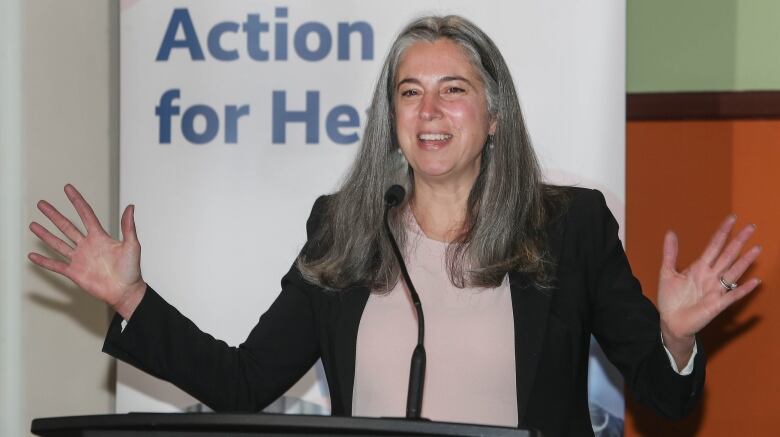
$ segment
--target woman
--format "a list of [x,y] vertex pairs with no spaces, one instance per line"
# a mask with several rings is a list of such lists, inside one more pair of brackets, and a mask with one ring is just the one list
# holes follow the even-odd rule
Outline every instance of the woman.
[[74,244],[66,243],[35,222],[30,229],[66,261],[30,254],[30,261],[69,278],[117,311],[103,350],[154,375],[169,380],[217,410],[256,411],[277,398],[321,357],[329,384],[334,415],[402,416],[410,352],[414,345],[414,317],[382,226],[383,193],[392,183],[406,185],[408,198],[391,216],[391,227],[402,248],[426,308],[428,367],[422,414],[431,419],[539,428],[547,436],[591,434],[587,405],[587,357],[589,337],[593,333],[639,398],[669,417],[678,417],[690,410],[702,391],[705,357],[695,344],[695,335],[724,309],[760,284],[754,278],[737,287],[735,283],[760,253],[758,246],[739,254],[755,227],[748,226],[726,244],[735,218],[727,218],[699,259],[683,272],[676,271],[677,240],[671,232],[665,238],[657,310],[642,295],[617,237],[617,224],[597,191],[542,186],[539,168],[526,133],[512,79],[498,49],[482,31],[462,17],[423,17],[406,27],[393,44],[376,87],[361,148],[349,176],[337,193],[317,200],[307,224],[309,240],[282,284],[282,293],[239,348],[232,348],[197,329],[144,282],[140,270],[140,249],[130,205],[121,216],[122,242],[112,240],[103,230],[88,204],[71,185],[64,188],[88,231],[85,236],[47,202],[39,202],[40,209]]

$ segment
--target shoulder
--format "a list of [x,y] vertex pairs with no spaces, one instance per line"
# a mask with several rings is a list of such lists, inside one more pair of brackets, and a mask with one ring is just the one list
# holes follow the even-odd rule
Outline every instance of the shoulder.
[[557,201],[550,196],[546,196],[547,212],[549,218],[548,231],[550,242],[557,251],[587,257],[609,250],[619,244],[618,229],[619,225],[607,205],[604,195],[599,190],[568,186],[564,187],[545,188],[547,192],[551,191],[556,193]]
[[333,195],[321,195],[315,200],[306,223],[306,228],[308,237],[311,238],[320,227],[325,216],[327,214],[328,206]]
[[544,190],[544,200],[547,213],[550,222],[569,226],[581,223],[591,223],[601,221],[611,216],[604,196],[599,190],[572,186],[563,186],[545,185]]
[[604,196],[600,190],[575,186],[549,185],[550,184],[544,186],[543,190],[546,200],[553,196],[565,198],[570,203],[585,204],[592,203],[604,198]]

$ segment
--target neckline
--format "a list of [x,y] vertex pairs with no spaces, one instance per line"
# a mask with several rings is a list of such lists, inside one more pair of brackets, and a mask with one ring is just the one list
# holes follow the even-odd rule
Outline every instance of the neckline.
[[447,247],[453,242],[449,241],[443,241],[432,238],[425,233],[420,226],[410,206],[407,204],[404,211],[404,221],[406,230],[416,234],[424,240],[433,243]]

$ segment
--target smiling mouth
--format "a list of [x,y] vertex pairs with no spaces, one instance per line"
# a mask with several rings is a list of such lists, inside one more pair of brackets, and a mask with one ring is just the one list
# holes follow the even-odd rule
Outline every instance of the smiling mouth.
[[418,134],[418,139],[422,141],[446,141],[453,137],[449,134],[433,133]]

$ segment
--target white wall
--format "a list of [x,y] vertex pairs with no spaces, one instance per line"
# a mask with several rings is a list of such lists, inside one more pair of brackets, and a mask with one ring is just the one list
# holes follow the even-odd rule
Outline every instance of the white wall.
[[21,75],[19,64],[21,53],[19,18],[22,0],[9,0],[0,2],[0,435],[18,435],[20,430],[20,415],[19,400],[21,396],[21,386],[19,378],[22,369],[20,356],[21,344],[18,333],[20,322],[19,314],[21,303],[19,292],[21,285],[20,263],[21,237],[18,229],[21,223],[21,157],[22,153],[20,119],[21,98],[18,91]]
[[[108,308],[88,297],[71,284],[44,272],[25,260],[25,254],[31,250],[42,251],[40,243],[26,228],[30,221],[47,222],[34,205],[38,199],[46,199],[72,218],[77,218],[61,189],[66,182],[74,183],[91,202],[99,218],[115,235],[118,164],[118,2],[31,0],[8,0],[0,9],[3,18],[2,35],[3,61],[1,126],[7,127],[3,134],[2,225],[4,251],[0,257],[0,272],[4,273],[0,297],[4,319],[0,333],[2,366],[0,409],[14,408],[3,419],[1,435],[25,435],[34,417],[105,413],[114,412],[114,362],[100,351],[108,320]],[[19,54],[16,58],[6,56],[8,47],[17,47]],[[5,94],[9,90],[16,92],[17,98]],[[18,240],[17,246],[5,238]]]

